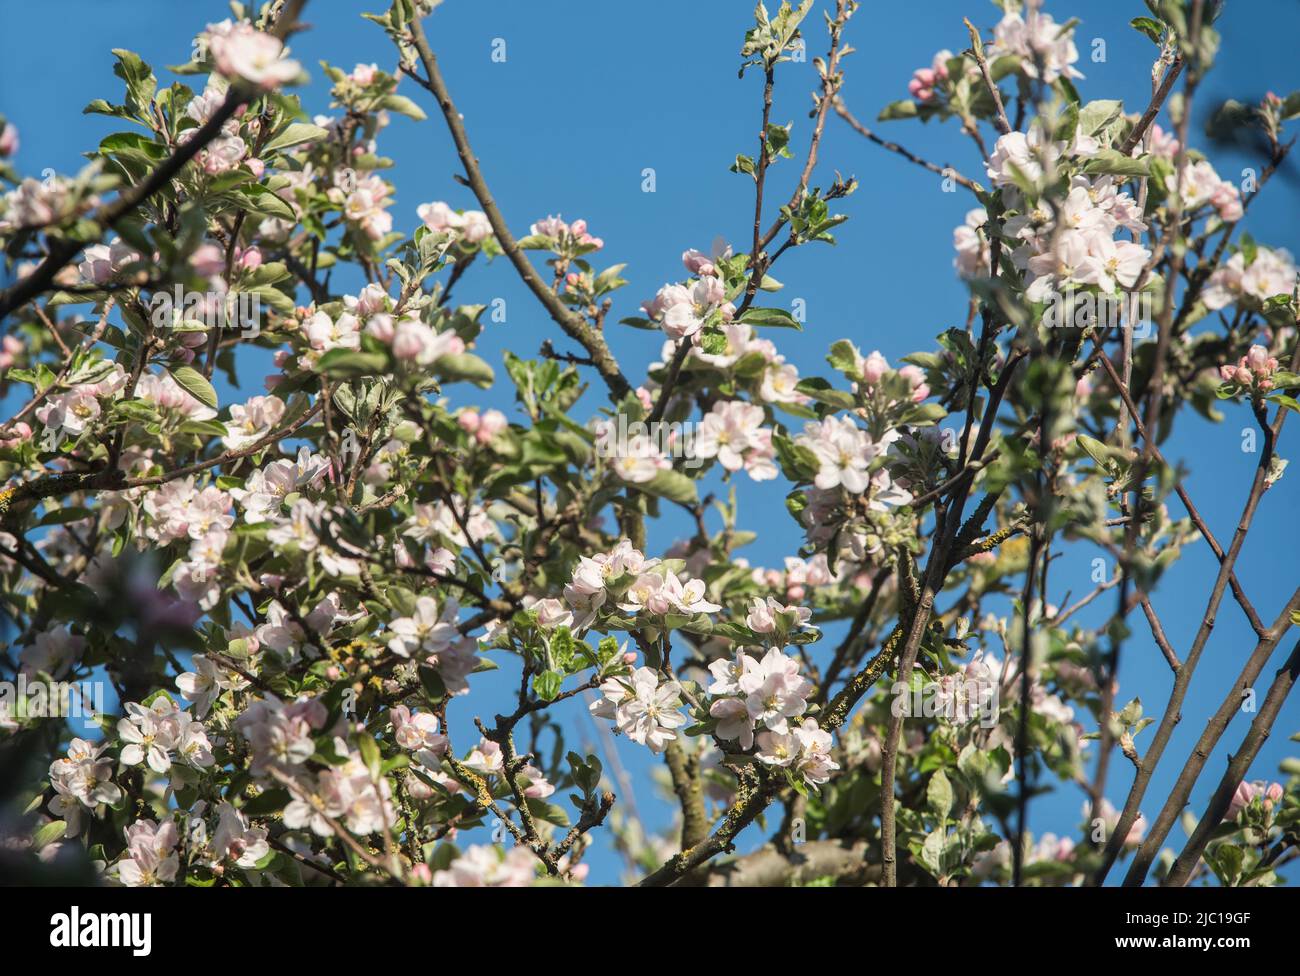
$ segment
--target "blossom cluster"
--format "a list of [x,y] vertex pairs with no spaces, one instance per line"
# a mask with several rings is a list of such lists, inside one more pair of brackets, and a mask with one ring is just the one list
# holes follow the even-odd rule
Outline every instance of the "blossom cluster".
[[[1005,808],[1019,764],[1075,783],[1117,683],[1095,652],[1099,631],[1039,596],[1020,631],[990,608],[1015,595],[1041,510],[1033,496],[1050,486],[1059,538],[1129,541],[1159,570],[1198,534],[1154,497],[1148,519],[1114,519],[1124,451],[1086,436],[1113,427],[1120,392],[1090,348],[1025,325],[1015,311],[1074,292],[1090,298],[1137,293],[1175,275],[1197,333],[1174,330],[1161,357],[1168,415],[1216,385],[1224,401],[1246,391],[1256,412],[1292,407],[1295,259],[1234,232],[1250,196],[1157,123],[1121,153],[1139,118],[1116,101],[1078,101],[1076,30],[1033,3],[1003,3],[991,40],[960,54],[940,50],[883,118],[958,119],[984,164],[977,202],[953,234],[956,270],[972,291],[932,348],[888,353],[840,339],[828,348],[834,383],[790,362],[766,329],[806,325],[803,300],[774,301],[773,263],[846,219],[827,210],[852,184],[812,179],[820,128],[796,192],[754,254],[736,254],[724,240],[680,254],[685,277],[665,284],[626,324],[655,333],[643,375],[633,371],[609,324],[624,264],[593,265],[606,243],[584,219],[536,219],[507,255],[564,330],[566,350],[505,354],[506,385],[481,407],[457,397],[456,383],[494,386],[493,365],[474,353],[487,319],[479,273],[505,250],[503,217],[434,200],[418,205],[404,229],[379,143],[393,116],[424,117],[398,82],[437,87],[399,39],[397,69],[324,65],[332,115],[309,115],[285,88],[304,72],[272,30],[273,12],[207,26],[184,70],[203,87],[161,86],[134,54],[118,52],[127,96],[90,107],[139,130],[106,140],[80,176],[22,180],[1,161],[0,233],[11,256],[38,257],[41,234],[85,245],[55,277],[17,262],[40,288],[11,311],[16,327],[0,341],[0,381],[26,404],[0,431],[0,572],[18,637],[9,665],[28,679],[110,680],[121,692],[93,736],[31,735],[45,717],[0,695],[0,735],[39,744],[48,777],[0,817],[0,860],[79,855],[104,880],[123,885],[382,882],[437,886],[525,886],[545,875],[581,882],[589,830],[605,825],[637,874],[692,843],[687,837],[648,837],[612,794],[598,758],[575,750],[561,710],[586,698],[590,714],[692,778],[709,820],[743,797],[762,805],[793,788],[823,838],[872,837],[894,803],[878,789],[891,734],[899,796],[900,871],[950,884],[999,878],[1028,862],[1031,878],[1074,883],[1088,862],[1070,837],[1043,833],[1019,856],[980,818],[983,799]],[[1290,821],[1295,783],[1242,782],[1213,841],[1258,861]],[[187,146],[193,158],[96,240],[82,217],[138,170]],[[771,549],[777,528],[753,524],[741,485],[780,480],[800,548]],[[747,47],[784,66],[800,11],[760,9]],[[1281,162],[1293,97],[1270,96],[1248,112]],[[905,633],[918,637],[912,683],[867,681]],[[509,698],[492,724],[461,738],[470,687]],[[1136,700],[1119,712],[1116,749],[1128,755],[1146,723]],[[839,100],[841,3],[819,97]],[[662,500],[692,514],[682,538],[655,541]],[[764,166],[793,155],[792,125],[763,132]],[[891,710],[919,685],[934,695],[935,711]],[[406,39],[410,3],[373,17]],[[469,205],[493,207],[467,153]],[[586,412],[588,378],[607,387],[612,408]],[[1156,57],[1192,57],[1167,24]],[[1129,372],[1150,385],[1148,347],[1133,345]],[[1011,132],[988,91],[1010,79]],[[826,646],[813,618],[848,628],[839,649]],[[0,118],[0,160],[17,151],[17,132]],[[754,566],[741,555],[759,540],[778,560]],[[935,606],[927,625],[913,617],[921,585]],[[273,363],[246,393],[248,356]],[[1149,827],[1139,816],[1122,841],[1132,848]],[[1104,829],[1116,831],[1120,812],[1100,802]]]
[[393,635],[388,642],[389,650],[402,659],[415,658],[435,668],[450,694],[462,694],[468,691],[468,676],[477,665],[477,642],[471,637],[462,637],[458,626],[459,606],[454,597],[445,598],[441,610],[433,597],[421,596],[416,599],[413,611],[409,616],[397,616],[389,622],[388,629]]
[[571,623],[574,630],[580,632],[590,627],[608,600],[627,613],[662,617],[671,613],[693,614],[718,612],[723,607],[707,600],[707,585],[699,578],[688,578],[685,582],[661,560],[647,557],[623,538],[613,550],[580,558],[564,591],[564,598],[572,612]]
[[654,668],[640,666],[627,677],[617,676],[609,678],[600,685],[601,698],[590,705],[591,715],[613,721],[616,729],[633,741],[646,746],[654,753],[662,753],[669,743],[678,738],[677,730],[687,723],[687,718],[681,711],[681,687],[675,680],[663,679]]
[[683,262],[689,272],[699,277],[685,283],[665,284],[650,302],[643,303],[642,309],[651,321],[656,323],[673,340],[692,339],[699,334],[707,322],[714,325],[724,324],[731,321],[736,311],[734,304],[728,299],[726,286],[714,262],[695,250],[683,253]]
[[1263,394],[1274,387],[1272,377],[1279,367],[1279,363],[1276,357],[1270,356],[1267,349],[1263,346],[1255,344],[1238,361],[1235,365],[1225,365],[1220,368],[1220,375],[1224,381]]
[[[1026,273],[1026,296],[1033,301],[1046,301],[1051,295],[1086,286],[1095,286],[1103,295],[1135,287],[1152,253],[1133,240],[1115,239],[1120,229],[1139,233],[1147,229],[1133,196],[1118,189],[1115,178],[1107,173],[1094,179],[1084,175],[1075,176],[1054,220],[1053,213],[1025,202],[1020,205],[1021,212],[1006,221],[1005,233],[1021,242],[1012,252],[1012,261]],[[1017,185],[1039,180],[1054,158],[1066,150],[1062,144],[1044,144],[1017,131],[1000,137],[990,158],[987,172],[994,184],[1018,193]],[[1076,155],[1083,156],[1087,153],[1076,149]]]
[[881,440],[875,440],[850,417],[829,416],[818,422],[807,422],[802,433],[796,436],[795,443],[808,448],[817,459],[818,467],[813,483],[820,490],[841,489],[855,495],[869,494],[872,506],[882,510],[892,506],[906,504],[911,498],[907,491],[893,484],[888,471],[882,466],[873,464],[878,458],[882,458],[898,435],[897,431],[889,431]]
[[743,470],[755,481],[771,480],[778,475],[771,429],[762,426],[765,418],[763,409],[757,405],[740,401],[720,401],[705,415],[690,445],[694,456],[700,458],[716,458],[723,468],[729,472]]
[[1212,272],[1202,295],[1202,300],[1208,309],[1217,310],[1244,300],[1255,305],[1261,305],[1272,298],[1292,296],[1296,287],[1297,267],[1290,253],[1284,249],[1258,247],[1248,263],[1245,251],[1239,250]]

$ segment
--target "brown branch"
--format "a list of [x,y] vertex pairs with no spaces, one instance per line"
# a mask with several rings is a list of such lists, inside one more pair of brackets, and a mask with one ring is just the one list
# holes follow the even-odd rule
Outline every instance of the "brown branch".
[[410,25],[412,42],[426,73],[426,79],[413,74],[414,79],[434,96],[445,119],[464,170],[466,180],[488,219],[499,244],[521,279],[565,333],[587,351],[615,401],[623,399],[631,390],[602,334],[562,303],[558,297],[542,280],[518,245],[492,196],[473,153],[463,121],[452,100],[420,21],[416,18]]
[[[1094,342],[1098,343],[1099,359],[1133,418],[1135,428],[1140,438],[1145,442],[1150,442],[1147,429],[1141,420],[1127,385],[1122,381],[1112,361],[1100,346],[1100,341],[1094,333]],[[1181,482],[1175,485],[1175,491],[1196,528],[1209,545],[1217,560],[1222,563],[1225,557],[1224,551],[1210,528],[1191,499]],[[1256,635],[1262,637],[1265,632],[1265,628],[1253,606],[1246,596],[1234,571],[1228,579],[1235,599],[1241,607]],[[1167,467],[1168,463],[1156,445],[1152,454],[1157,462]]]
[[[1181,717],[1181,709],[1193,675],[1215,623],[1216,616],[1236,560],[1244,543],[1258,505],[1267,486],[1267,479],[1276,442],[1289,411],[1279,406],[1272,425],[1263,424],[1265,443],[1249,494],[1227,552],[1221,564],[1202,620],[1183,666],[1176,671],[1173,688],[1160,722],[1135,777],[1115,830],[1108,839],[1101,866],[1092,880],[1093,884],[1100,885],[1117,857],[1132,825],[1137,819],[1139,806],[1155,769]],[[1102,745],[1107,746],[1106,731],[1109,726],[1103,723]],[[1295,356],[1300,357],[1300,347]]]
[[1183,68],[1184,60],[1181,55],[1175,58],[1170,68],[1165,74],[1144,113],[1119,148],[1119,152],[1124,155],[1129,155],[1143,138],[1147,130],[1158,115]]
[[679,882],[678,887],[790,887],[820,879],[833,878],[841,885],[858,886],[879,880],[880,865],[867,863],[868,844],[863,840],[841,840],[828,839],[808,841],[783,850],[771,843],[747,855],[710,867],[706,872],[699,872]]
[[1163,885],[1173,887],[1186,885],[1214,831],[1223,821],[1233,796],[1268,737],[1285,700],[1293,688],[1300,671],[1300,642],[1297,642],[1287,660],[1278,671],[1237,753],[1233,755],[1216,790],[1192,835],[1174,863]]
[[1006,113],[1000,91],[993,79],[984,53],[983,44],[978,31],[969,20],[964,18],[964,22],[970,35],[972,43],[972,52],[978,65],[983,81],[993,100],[996,111],[994,123],[1000,134],[1004,135],[1013,131],[1012,127]]
[[958,184],[972,191],[976,191],[979,187],[972,181],[947,165],[943,167],[922,158],[898,144],[880,137],[851,114],[840,98],[836,96],[834,100],[834,109],[839,116],[861,135],[882,148],[899,155],[908,161],[938,175],[951,178]]
[[687,751],[677,740],[669,743],[665,751],[665,761],[669,770],[674,792],[678,798],[683,816],[681,839],[681,849],[688,849],[703,841],[708,836],[710,823],[706,813],[700,777],[699,760],[697,753]]
[[1241,709],[1245,695],[1252,687],[1283,636],[1292,624],[1291,615],[1300,609],[1300,588],[1298,588],[1277,617],[1267,637],[1258,642],[1215,714],[1208,722],[1182,769],[1160,813],[1151,825],[1130,866],[1124,884],[1141,885],[1162,844],[1186,805],[1190,794],[1213,750],[1235,716]]

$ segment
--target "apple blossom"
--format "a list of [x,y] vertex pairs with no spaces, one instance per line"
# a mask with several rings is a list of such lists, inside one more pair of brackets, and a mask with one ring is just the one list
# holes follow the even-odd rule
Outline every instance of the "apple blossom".
[[[1171,726],[1224,599],[1252,610],[1258,548],[1242,541],[1275,502],[1286,451],[1280,418],[1296,404],[1296,267],[1256,215],[1289,166],[1294,94],[1225,105],[1211,131],[1252,158],[1250,183],[1224,179],[1195,142],[1214,54],[1235,35],[1167,3],[1132,25],[1156,42],[1139,64],[1112,63],[1143,97],[1121,102],[1080,74],[1077,21],[1038,2],[1012,3],[949,37],[879,117],[881,126],[933,122],[954,139],[938,149],[855,123],[871,99],[849,54],[854,3],[755,9],[741,53],[783,105],[801,76],[816,92],[812,122],[775,117],[725,156],[745,200],[737,241],[696,250],[639,211],[565,220],[545,195],[521,222],[488,189],[501,165],[479,157],[483,117],[452,100],[465,59],[434,63],[447,23],[423,0],[372,14],[366,28],[395,43],[392,60],[321,62],[327,87],[301,99],[283,88],[306,78],[282,40],[309,28],[294,4],[271,4],[207,26],[173,79],[121,49],[113,89],[87,109],[116,121],[79,174],[18,173],[14,126],[0,119],[0,243],[14,263],[0,298],[0,369],[12,415],[0,428],[0,574],[12,638],[0,683],[0,738],[32,761],[0,818],[5,869],[47,873],[70,863],[112,884],[518,886],[607,880],[609,849],[645,885],[878,881],[883,886],[1103,884],[1116,863],[1139,885],[1170,842],[1182,847],[1161,880],[1271,885],[1300,780],[1256,780],[1269,709],[1244,726],[1210,719],[1187,752]],[[923,205],[906,225],[853,195],[859,153],[880,151],[946,191],[953,256],[914,243],[933,224]],[[1262,433],[1231,546],[1187,452],[1218,419]],[[413,172],[392,150],[447,123],[460,175],[397,207]],[[1174,700],[1145,714],[1128,662],[1145,641],[1146,627],[1176,673]],[[602,147],[583,112],[567,110],[543,151],[588,174]],[[86,728],[46,712],[48,680],[117,691]],[[1261,668],[1262,644],[1224,676],[1194,679],[1232,715]],[[633,226],[671,265],[631,265],[591,229]],[[1080,581],[1072,554],[1090,547],[1146,570],[1105,598],[1127,572]],[[723,183],[673,180],[710,206],[677,213],[677,231],[716,221]],[[1219,582],[1187,619],[1197,545],[1220,555]],[[627,780],[654,776],[675,816],[636,817]],[[1157,337],[1100,311],[1153,299]],[[1062,820],[1039,796],[1084,787],[1083,821]],[[730,95],[710,89],[704,129],[727,139]],[[625,293],[648,275],[672,277],[640,309]],[[607,740],[611,729],[647,751],[626,765]],[[1234,761],[1204,790],[1205,757],[1226,751]],[[830,54],[805,63],[806,44],[824,28]],[[1186,844],[1171,832],[1187,808],[1200,816]],[[951,261],[947,295],[918,292]],[[925,709],[902,709],[898,690],[928,693]],[[447,170],[434,152],[416,168],[435,181]],[[676,136],[671,156],[688,165],[692,141]]]
[[218,71],[230,79],[243,81],[267,90],[271,90],[296,80],[301,70],[298,62],[285,58],[283,43],[276,37],[256,30],[246,23],[240,23],[227,27],[210,24],[208,45]]

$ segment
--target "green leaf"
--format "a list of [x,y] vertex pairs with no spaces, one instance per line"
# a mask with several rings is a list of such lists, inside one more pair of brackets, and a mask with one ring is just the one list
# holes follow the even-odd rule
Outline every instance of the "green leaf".
[[932,776],[927,787],[927,803],[934,814],[941,819],[946,819],[953,805],[954,797],[952,786],[943,770],[939,769]]
[[384,97],[380,103],[382,107],[420,122],[427,118],[426,114],[417,104],[407,97],[395,94],[391,94]]
[[217,437],[225,437],[228,433],[228,429],[225,424],[215,420],[200,421],[190,420],[182,423],[178,429],[180,433],[193,434],[202,437],[212,436]]
[[816,454],[807,446],[794,443],[788,436],[778,433],[773,436],[773,444],[785,476],[793,482],[810,481],[814,478],[820,467],[820,461]]
[[126,83],[126,106],[139,117],[148,117],[149,107],[156,90],[156,80],[149,65],[133,52],[123,49],[112,49],[119,62],[114,67],[114,73]]
[[942,874],[942,856],[945,838],[942,830],[936,829],[927,835],[920,851],[920,859],[922,863],[931,874],[937,877]]
[[534,817],[559,827],[566,827],[570,826],[570,820],[563,808],[540,799],[530,797],[526,802],[528,808]]
[[494,379],[494,372],[491,366],[476,355],[469,353],[443,355],[432,364],[433,371],[443,379],[451,382],[460,381],[468,381],[485,388],[490,387]]
[[918,105],[910,99],[906,99],[893,102],[885,106],[877,117],[877,121],[886,121],[915,118],[918,114]]
[[165,147],[140,133],[134,132],[113,133],[101,140],[99,151],[106,154],[133,151],[140,152],[151,158],[160,159],[166,154]]
[[70,506],[62,508],[48,510],[38,522],[38,526],[69,524],[92,517],[95,513],[83,507]]
[[386,357],[379,353],[372,353],[343,348],[337,348],[328,351],[319,359],[316,365],[317,371],[330,376],[349,377],[368,376],[383,372],[387,366]]
[[853,343],[848,340],[842,339],[835,342],[831,347],[827,360],[834,369],[847,373],[854,373],[857,369],[858,355]]
[[248,183],[236,190],[229,191],[226,195],[242,208],[261,215],[289,221],[297,221],[297,216],[293,208],[288,203],[266,187],[257,183]]
[[561,671],[549,670],[536,676],[533,680],[532,687],[537,696],[545,701],[552,701],[559,695],[564,675]]
[[263,151],[265,153],[273,152],[306,142],[320,140],[328,136],[328,130],[313,124],[296,122],[290,124],[268,142]]
[[1131,26],[1146,36],[1152,41],[1157,44],[1161,44],[1161,39],[1164,29],[1162,24],[1158,21],[1149,17],[1138,17],[1131,20]]
[[55,820],[44,825],[37,830],[33,836],[32,845],[33,850],[38,851],[63,837],[67,826],[64,820]]
[[731,172],[748,174],[753,178],[756,174],[756,170],[754,162],[752,158],[743,154],[739,154],[735,157],[735,161],[730,168]]
[[438,671],[430,665],[421,665],[418,670],[421,686],[426,698],[431,704],[436,705],[446,698],[447,694],[445,686]]
[[667,469],[658,472],[654,478],[648,482],[636,484],[638,490],[684,504],[694,504],[698,502],[697,487],[695,481],[678,471]]
[[266,816],[277,813],[291,802],[291,797],[286,789],[278,788],[273,788],[264,791],[246,802],[241,809],[246,816]]
[[651,320],[641,317],[628,317],[619,320],[619,324],[626,325],[635,328],[650,331],[659,331],[659,325]]
[[973,743],[968,743],[962,750],[958,758],[958,769],[977,785],[982,784],[988,769],[988,758],[982,750],[975,747]]
[[752,326],[791,328],[802,332],[802,326],[793,316],[790,312],[782,309],[760,308],[751,308],[742,314],[739,321]]
[[1088,103],[1078,111],[1078,125],[1086,135],[1096,135],[1117,119],[1123,113],[1123,103],[1118,100],[1095,100]]
[[378,744],[373,736],[363,730],[358,737],[358,746],[361,757],[373,778],[378,779],[382,763],[382,756]]
[[818,402],[823,403],[838,410],[852,410],[856,405],[856,398],[850,392],[835,389],[825,380],[819,377],[808,377],[799,381],[795,387],[798,391]]
[[899,419],[899,423],[917,427],[932,426],[947,416],[947,412],[940,403],[921,403],[905,411]]
[[197,370],[190,366],[168,367],[168,371],[174,380],[185,390],[206,406],[216,409],[218,405],[218,398],[215,390],[210,382]]
[[1148,157],[1131,158],[1112,148],[1103,148],[1084,162],[1083,171],[1088,174],[1106,173],[1124,176],[1148,176],[1151,170]]
[[1105,444],[1087,435],[1078,434],[1076,440],[1080,447],[1104,470],[1109,469],[1110,453]]

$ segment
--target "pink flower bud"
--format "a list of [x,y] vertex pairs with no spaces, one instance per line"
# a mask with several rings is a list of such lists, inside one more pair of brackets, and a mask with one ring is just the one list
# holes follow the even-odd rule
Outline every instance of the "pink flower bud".
[[407,323],[403,323],[402,327],[396,329],[392,340],[392,350],[395,357],[399,359],[415,359],[420,355],[425,345],[422,335],[418,329],[409,327]]
[[685,267],[690,274],[702,276],[714,276],[717,272],[713,261],[706,255],[698,250],[690,249],[683,253],[682,260]]
[[508,420],[499,410],[491,409],[481,415],[479,425],[475,435],[480,443],[488,443],[495,435],[508,427]]
[[884,357],[877,351],[873,351],[864,361],[862,373],[864,382],[869,386],[874,386],[878,384],[889,367]]
[[380,312],[371,316],[367,322],[365,328],[366,333],[386,344],[391,344],[395,333],[395,326],[392,318],[389,314]]
[[472,433],[477,431],[482,420],[476,410],[466,408],[458,414],[457,419],[458,425],[467,432]]
[[225,262],[225,254],[217,245],[210,243],[203,243],[197,247],[190,257],[190,264],[198,275],[205,277],[209,277],[221,274],[224,270]]
[[15,447],[24,441],[31,438],[32,434],[31,427],[25,422],[19,421],[9,426],[8,431],[11,436],[7,438],[0,439],[0,447],[7,448]]
[[724,284],[717,277],[701,277],[695,286],[692,293],[692,297],[697,304],[704,305],[719,305],[725,298],[726,293]]
[[23,344],[16,336],[6,335],[0,345],[0,369],[9,369],[15,362],[16,358],[23,348]]
[[8,157],[13,155],[18,151],[19,145],[18,129],[11,123],[6,123],[0,133],[0,157]]
[[899,370],[899,375],[905,377],[911,386],[912,390],[911,398],[913,402],[921,402],[929,396],[930,390],[925,381],[925,374],[920,368],[913,365],[906,365]]

